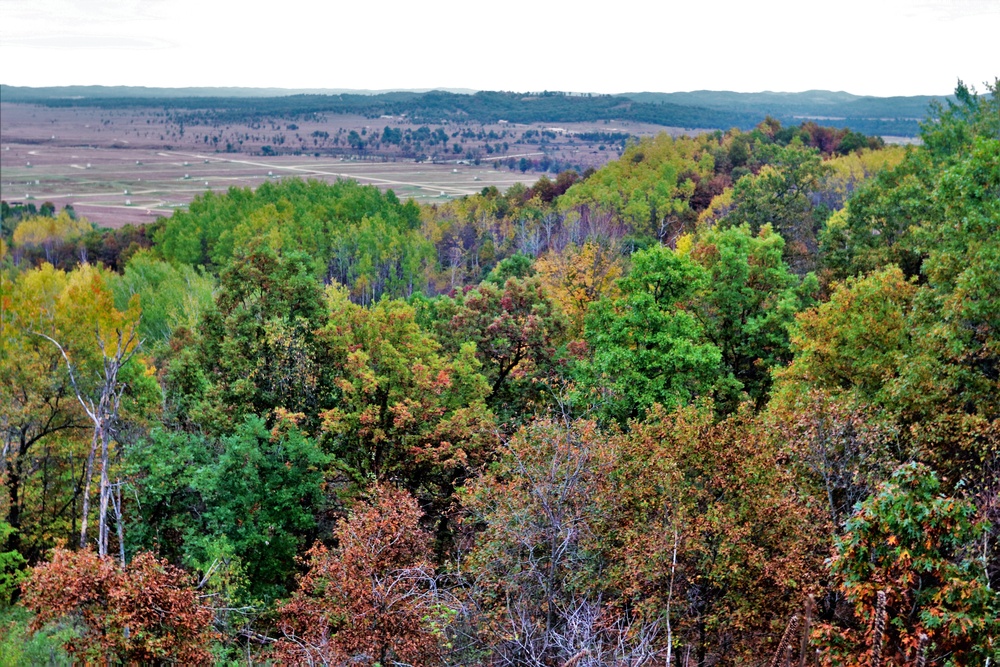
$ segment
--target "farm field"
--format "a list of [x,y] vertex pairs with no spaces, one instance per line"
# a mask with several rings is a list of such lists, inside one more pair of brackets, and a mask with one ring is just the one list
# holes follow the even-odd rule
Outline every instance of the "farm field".
[[[345,177],[395,192],[399,197],[430,203],[475,193],[490,185],[503,191],[516,183],[534,183],[545,169],[598,167],[619,155],[627,136],[649,136],[664,131],[677,135],[685,130],[633,123],[571,123],[556,127],[544,125],[445,123],[431,129],[448,138],[429,145],[416,144],[421,154],[414,156],[397,145],[368,142],[360,151],[348,144],[348,136],[372,136],[385,129],[418,130],[404,118],[365,118],[361,116],[323,116],[305,121],[265,118],[249,124],[185,125],[164,112],[153,109],[52,108],[7,103],[0,105],[0,198],[9,203],[53,203],[60,209],[67,205],[94,222],[109,227],[148,222],[187,206],[197,194],[237,187],[255,187],[266,181],[292,177],[330,181]],[[582,140],[580,133],[598,134],[606,139]]]

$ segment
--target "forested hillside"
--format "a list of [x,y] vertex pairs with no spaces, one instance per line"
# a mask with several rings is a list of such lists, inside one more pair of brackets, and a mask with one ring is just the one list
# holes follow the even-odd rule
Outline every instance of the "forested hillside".
[[603,665],[993,665],[1000,657],[1000,103],[996,83],[981,97],[963,86],[921,124],[921,146],[903,148],[848,130],[767,120],[751,129],[631,141],[620,158],[603,167],[424,207],[348,180],[330,184],[292,179],[198,197],[188,210],[143,228],[99,229],[69,209],[3,206],[0,235],[0,664]]
[[672,127],[711,129],[736,127],[748,131],[769,115],[787,124],[796,124],[805,119],[821,120],[824,124],[874,135],[915,136],[930,104],[946,100],[927,96],[881,98],[823,91],[800,93],[743,93],[700,91],[685,93],[572,94],[550,91],[527,93],[500,91],[402,91],[373,93],[349,92],[330,93],[243,89],[154,89],[120,87],[76,86],[49,88],[29,88],[2,85],[0,94],[5,102],[36,104],[52,107],[149,108],[163,109],[180,123],[190,125],[221,123],[255,122],[265,118],[304,119],[320,113],[359,114],[375,119],[383,115],[404,116],[417,123],[439,123],[446,120],[491,123],[504,120],[514,123],[548,122],[629,121]]

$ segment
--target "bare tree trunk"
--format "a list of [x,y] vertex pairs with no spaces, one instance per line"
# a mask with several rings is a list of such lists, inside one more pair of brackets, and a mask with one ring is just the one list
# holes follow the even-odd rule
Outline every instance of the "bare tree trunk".
[[875,614],[874,627],[873,647],[871,661],[871,667],[880,667],[882,656],[882,645],[886,619],[886,593],[883,591],[878,591],[877,596],[877,602]]
[[675,527],[674,534],[671,568],[666,609],[667,642],[666,655],[666,667],[671,667],[672,651],[672,625],[670,616],[673,590],[677,563],[678,532]]
[[806,599],[804,618],[804,622],[800,645],[800,658],[799,667],[806,667],[811,627],[811,622],[815,607],[815,603],[811,594]]
[[88,517],[90,509],[90,496],[93,472],[94,461],[98,442],[98,435],[96,429],[92,441],[92,446],[87,460],[85,476],[85,487],[83,495],[81,524],[80,541],[80,549],[85,548],[87,543]]
[[798,627],[799,619],[798,615],[793,615],[787,624],[786,629],[781,639],[777,650],[770,664],[773,667],[778,667],[782,662],[783,657],[786,655],[786,649],[789,648],[792,640]]
[[[920,633],[916,659],[916,667],[926,667],[927,655],[929,644],[928,637],[925,633]],[[989,665],[989,658],[987,658],[986,667]]]
[[109,477],[108,473],[109,461],[109,449],[106,437],[102,438],[101,453],[101,471],[99,505],[98,530],[98,555],[102,557],[107,556],[108,534],[107,514],[109,497]]
[[124,569],[126,563],[124,541],[124,531],[122,511],[121,490],[121,486],[122,482],[120,478],[115,482],[115,492],[112,498],[113,508],[115,513],[116,529],[119,546],[119,551],[120,563]]

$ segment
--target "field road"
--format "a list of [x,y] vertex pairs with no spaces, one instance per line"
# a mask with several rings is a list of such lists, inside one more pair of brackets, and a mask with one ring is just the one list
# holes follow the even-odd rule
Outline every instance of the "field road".
[[487,162],[501,160],[506,160],[510,158],[517,158],[528,157],[543,156],[546,154],[542,152],[533,152],[531,153],[525,153],[509,155],[505,155],[497,157],[486,157],[480,158],[480,162]]
[[457,195],[470,195],[475,194],[479,191],[443,185],[430,185],[422,183],[407,181],[401,181],[347,173],[322,170],[309,167],[280,165],[256,161],[221,158],[217,154],[205,155],[193,153],[169,152],[160,154],[172,155],[216,162],[226,162],[277,170],[291,171],[298,173],[338,177],[361,181],[362,180],[385,185],[409,186],[430,191],[445,192],[450,192]]

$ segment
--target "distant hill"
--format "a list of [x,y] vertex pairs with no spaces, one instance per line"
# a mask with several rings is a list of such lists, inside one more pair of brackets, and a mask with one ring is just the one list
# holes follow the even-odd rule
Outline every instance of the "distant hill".
[[[395,92],[425,93],[435,89],[392,90],[336,89],[315,88],[305,89],[227,87],[199,87],[167,88],[132,86],[98,86],[19,87],[0,84],[0,100],[7,102],[36,102],[47,99],[84,98],[88,99],[153,98],[175,99],[180,98],[223,98],[282,97],[296,95],[331,95],[348,94],[369,96]],[[452,89],[436,89],[458,94],[474,94],[476,90],[456,88]]]
[[669,93],[624,93],[625,97],[644,103],[657,103],[677,104],[748,113],[761,113],[779,117],[799,116],[850,119],[880,119],[921,120],[925,118],[933,101],[943,102],[947,99],[954,99],[951,95],[891,97],[860,96],[841,91],[810,90],[796,93],[771,92],[741,93],[722,91],[700,91]]
[[932,100],[945,101],[948,96],[876,97],[831,91],[739,93],[723,91],[700,91],[673,93],[640,92],[617,95],[566,94],[557,92],[523,93],[466,90],[344,91],[325,89],[296,90],[272,88],[155,88],[116,86],[76,86],[37,88],[0,85],[0,100],[54,106],[161,107],[195,121],[229,121],[274,116],[293,118],[316,113],[353,113],[374,117],[385,115],[406,116],[414,122],[431,123],[460,120],[489,123],[505,120],[516,123],[630,120],[670,127],[708,129],[751,128],[770,115],[787,125],[796,125],[808,119],[826,125],[849,128],[870,135],[916,136],[919,131],[919,121],[927,116]]

